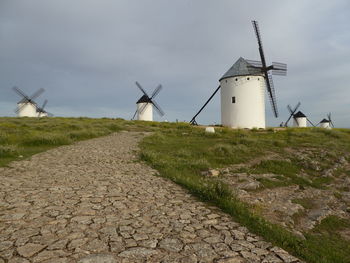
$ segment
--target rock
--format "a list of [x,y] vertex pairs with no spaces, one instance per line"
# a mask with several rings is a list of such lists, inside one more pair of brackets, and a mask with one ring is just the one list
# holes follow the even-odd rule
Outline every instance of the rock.
[[60,257],[65,257],[70,255],[62,250],[53,250],[51,251],[43,251],[38,254],[38,255],[33,258],[33,263],[41,262],[47,260]]
[[210,133],[215,133],[215,131],[214,127],[206,127],[205,130],[205,132]]
[[221,237],[218,235],[214,235],[216,236],[211,236],[204,239],[204,241],[210,244],[213,244],[222,242]]
[[90,255],[83,258],[78,261],[78,263],[118,263],[118,261],[113,257],[115,256],[104,254],[97,254],[93,255]]
[[156,250],[139,247],[133,247],[135,248],[131,248],[118,254],[118,256],[122,257],[131,258],[141,258],[143,259],[151,256],[157,254],[157,252]]
[[215,262],[220,263],[244,263],[247,261],[243,258],[238,256],[239,257],[232,257],[228,258],[220,259],[217,261]]
[[20,256],[27,257],[25,258],[31,257],[45,248],[45,246],[43,245],[31,243],[29,243],[21,247],[17,248],[17,251]]
[[179,252],[181,251],[183,247],[183,243],[178,239],[174,238],[165,238],[159,242],[159,247],[164,249],[168,251],[175,252]]
[[[14,257],[12,258],[7,262],[10,263],[29,263],[31,262],[26,259],[19,257]],[[6,261],[1,262],[1,261],[0,259],[0,263],[4,263]]]
[[266,256],[261,262],[262,263],[283,263],[283,261],[277,257],[273,255],[270,254]]
[[216,177],[220,175],[220,171],[219,170],[211,169],[210,169],[207,174],[208,176],[212,177]]
[[13,243],[12,241],[4,241],[0,242],[0,251],[2,251],[8,249],[12,247]]
[[260,183],[257,181],[253,181],[243,184],[239,185],[239,188],[245,190],[255,190],[259,188],[260,187]]
[[257,256],[257,255],[247,251],[242,251],[240,252],[243,258],[248,260],[252,260],[254,262],[258,262],[260,261],[260,257]]

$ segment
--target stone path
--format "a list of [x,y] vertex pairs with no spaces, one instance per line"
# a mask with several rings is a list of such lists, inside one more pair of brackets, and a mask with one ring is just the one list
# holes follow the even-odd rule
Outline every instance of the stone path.
[[198,201],[180,187],[165,179],[155,176],[156,171],[138,162],[136,156],[137,144],[144,135],[140,133],[122,132],[105,137],[81,142],[74,145],[61,147],[34,156],[29,160],[13,162],[9,168],[0,168],[0,263],[52,262],[57,263],[70,262],[89,263],[102,262],[106,263],[125,262],[180,262],[184,263],[207,262],[235,263],[242,262],[301,262],[281,249],[274,247],[235,222],[228,216],[216,209]]

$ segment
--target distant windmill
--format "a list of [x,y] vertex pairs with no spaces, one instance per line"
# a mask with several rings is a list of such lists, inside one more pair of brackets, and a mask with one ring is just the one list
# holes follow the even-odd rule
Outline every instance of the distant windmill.
[[221,119],[222,125],[237,128],[265,128],[265,87],[266,87],[273,112],[275,117],[278,117],[278,112],[275,93],[272,78],[270,71],[274,75],[286,75],[287,69],[287,64],[273,62],[271,66],[267,66],[263,50],[262,43],[257,21],[252,21],[257,38],[260,56],[260,61],[247,60],[241,57],[237,61],[219,80],[220,85],[214,92],[202,107],[190,121],[191,124],[197,124],[196,118],[218,91],[221,87]]
[[329,128],[334,128],[334,125],[331,118],[331,114],[330,112],[327,116],[327,119],[325,119],[321,120],[319,124],[321,128],[326,128],[331,129]]
[[286,122],[285,123],[285,127],[288,127],[288,123],[291,118],[293,117],[293,127],[307,127],[307,122],[308,122],[314,127],[316,126],[307,118],[305,114],[300,111],[299,111],[296,113],[295,113],[301,104],[299,101],[298,103],[293,110],[289,104],[287,107],[288,111],[289,109],[290,115]]
[[44,109],[48,101],[49,100],[45,100],[42,106],[43,107],[38,107],[37,105],[37,116],[40,117],[46,117],[50,116],[50,117],[54,115],[50,113],[45,110]]
[[13,89],[16,93],[22,97],[22,98],[17,104],[18,108],[14,111],[18,114],[18,117],[36,117],[38,116],[37,109],[37,103],[33,100],[35,99],[41,95],[44,91],[42,88],[36,91],[32,96],[28,96],[21,90],[17,87],[13,87]]
[[152,121],[153,121],[153,105],[160,116],[164,116],[164,112],[163,111],[158,104],[154,101],[155,96],[159,93],[162,88],[162,85],[159,85],[153,92],[151,96],[149,96],[139,83],[136,80],[135,84],[136,82],[137,87],[141,90],[144,95],[136,102],[137,106],[137,109],[134,114],[132,118],[133,120],[137,114],[137,120]]

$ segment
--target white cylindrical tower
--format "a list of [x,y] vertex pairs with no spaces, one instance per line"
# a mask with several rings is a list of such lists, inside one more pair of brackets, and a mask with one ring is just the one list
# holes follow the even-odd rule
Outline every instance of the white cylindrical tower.
[[19,104],[18,102],[18,108],[20,109],[18,113],[18,117],[37,117],[38,115],[37,110],[35,105],[31,103],[24,103],[20,102]]
[[[137,120],[149,121],[153,121],[153,105],[152,103],[147,96],[143,95],[137,102]],[[141,111],[142,109],[142,113]]]
[[296,127],[307,127],[307,117],[300,111],[298,111],[293,117],[293,126]]
[[330,122],[329,120],[325,119],[323,119],[320,123],[320,127],[322,128],[331,129]]
[[221,92],[221,121],[222,125],[234,128],[265,128],[265,80],[260,70],[256,68],[251,67],[247,61],[242,58],[240,58],[224,75],[220,80]]

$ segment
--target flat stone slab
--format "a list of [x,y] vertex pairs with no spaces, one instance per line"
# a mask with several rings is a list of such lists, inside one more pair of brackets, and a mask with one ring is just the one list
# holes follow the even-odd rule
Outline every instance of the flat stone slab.
[[120,132],[105,137],[79,142],[73,145],[60,147],[35,155],[31,159],[11,163],[10,167],[0,168],[0,262],[108,263],[123,262],[229,262],[301,262],[286,252],[273,246],[247,230],[218,209],[198,201],[179,186],[168,180],[154,175],[156,171],[137,160],[137,144],[146,135],[135,132]]

